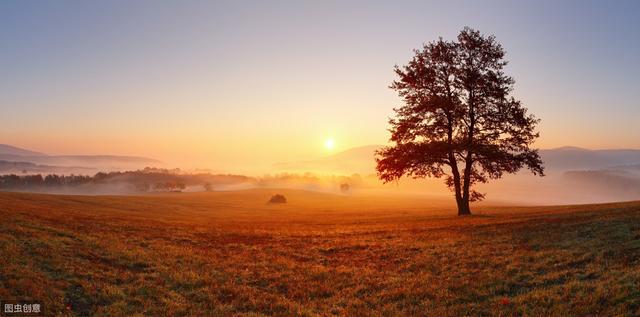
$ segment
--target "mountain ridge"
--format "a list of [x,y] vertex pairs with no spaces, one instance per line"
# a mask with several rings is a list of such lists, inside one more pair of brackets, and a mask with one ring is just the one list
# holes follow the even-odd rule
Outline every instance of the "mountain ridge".
[[7,144],[0,144],[0,155],[9,155],[30,156],[46,156],[46,154],[25,149],[14,146]]
[[60,167],[71,167],[78,168],[89,167],[93,168],[100,167],[106,167],[110,169],[114,169],[120,167],[143,167],[151,165],[162,165],[162,161],[152,158],[139,156],[121,155],[49,155],[5,144],[0,144],[0,160],[15,162],[26,162],[41,165],[46,165]]

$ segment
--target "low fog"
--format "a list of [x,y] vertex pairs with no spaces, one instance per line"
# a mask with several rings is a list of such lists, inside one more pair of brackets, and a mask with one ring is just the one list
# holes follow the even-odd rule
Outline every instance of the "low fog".
[[[198,170],[165,169],[160,161],[146,158],[106,156],[77,156],[53,157],[33,152],[4,154],[0,163],[0,190],[60,194],[91,195],[131,195],[211,191],[230,191],[257,188],[285,188],[325,192],[343,195],[410,196],[421,196],[451,198],[452,194],[441,179],[403,179],[397,182],[383,184],[375,174],[374,151],[381,146],[374,145],[351,149],[322,159],[299,162],[282,162],[274,164],[269,174],[255,175],[234,175]],[[485,204],[549,205],[593,203],[635,200],[640,199],[640,150],[589,150],[571,147],[540,151],[545,165],[546,177],[536,177],[524,171],[475,187],[479,191],[486,194]]]

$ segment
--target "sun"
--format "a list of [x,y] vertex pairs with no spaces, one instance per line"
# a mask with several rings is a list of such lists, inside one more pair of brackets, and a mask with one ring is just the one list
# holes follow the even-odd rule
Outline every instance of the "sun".
[[334,148],[335,144],[333,139],[332,138],[328,138],[330,139],[325,140],[325,144],[324,144],[326,149],[331,150]]

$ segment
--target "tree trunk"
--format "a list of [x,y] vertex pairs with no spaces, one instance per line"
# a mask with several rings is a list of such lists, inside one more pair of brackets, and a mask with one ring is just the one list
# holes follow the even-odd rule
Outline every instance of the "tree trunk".
[[467,215],[471,215],[470,204],[470,167],[468,163],[465,169],[465,175],[463,181],[462,191],[462,195],[461,199],[457,200],[458,210],[458,215],[460,216]]
[[460,198],[462,199],[457,199],[458,215],[458,216],[471,215],[471,212],[468,198]]

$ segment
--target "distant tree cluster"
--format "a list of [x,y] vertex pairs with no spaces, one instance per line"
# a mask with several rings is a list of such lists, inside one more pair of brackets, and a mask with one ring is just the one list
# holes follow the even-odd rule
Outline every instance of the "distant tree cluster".
[[175,192],[183,191],[188,188],[204,191],[224,190],[230,188],[242,188],[246,186],[267,187],[294,187],[308,189],[324,189],[331,188],[347,194],[355,188],[363,188],[368,186],[362,176],[355,174],[348,176],[336,176],[322,177],[310,173],[300,174],[286,174],[268,175],[258,178],[241,175],[224,174],[196,173],[187,173],[177,169],[144,168],[136,171],[99,172],[92,176],[82,175],[63,175],[55,174],[43,175],[39,174],[27,175],[20,175],[12,174],[0,175],[0,191],[56,192],[73,193],[114,193]]
[[40,175],[41,174],[20,176],[13,174],[7,175],[0,175],[0,189],[25,189],[31,187],[43,187],[66,186],[76,186],[90,183],[94,181],[93,177],[80,175],[60,175],[52,174],[44,176]]
[[153,189],[157,191],[181,191],[185,189],[186,189],[186,185],[184,184],[185,183],[168,181],[169,182],[159,182],[155,184],[154,183]]
[[200,186],[209,191],[213,190],[213,184],[222,185],[228,185],[248,182],[254,180],[248,177],[240,175],[214,175],[206,173],[192,174],[183,173],[178,169],[171,169],[146,168],[138,171],[112,172],[107,173],[101,172],[97,173],[93,176],[81,175],[63,175],[51,174],[44,176],[40,174],[30,175],[18,175],[12,174],[0,175],[0,190],[16,190],[20,191],[45,190],[56,188],[72,188],[84,186],[119,185],[124,185],[132,191],[138,192],[159,191],[168,191],[172,192],[183,191],[189,186]]

